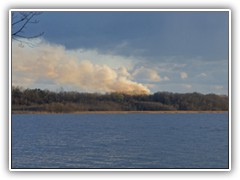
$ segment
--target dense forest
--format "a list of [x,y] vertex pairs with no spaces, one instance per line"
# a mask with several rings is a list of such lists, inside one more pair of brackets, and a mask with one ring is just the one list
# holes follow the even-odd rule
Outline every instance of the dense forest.
[[12,112],[29,111],[36,111],[56,113],[65,113],[83,111],[162,111],[186,110],[199,111],[228,111],[228,96],[224,95],[206,94],[206,95],[194,92],[195,93],[187,93],[183,94],[179,93],[163,92],[157,92],[153,94],[145,95],[131,95],[120,93],[108,93],[104,94],[92,93],[66,92],[53,92],[48,90],[34,89],[25,89],[18,87],[12,87]]

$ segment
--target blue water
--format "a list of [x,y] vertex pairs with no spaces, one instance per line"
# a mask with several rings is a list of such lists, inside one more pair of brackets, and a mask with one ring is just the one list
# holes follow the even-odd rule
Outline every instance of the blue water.
[[24,115],[12,115],[12,168],[107,168],[228,168],[228,113],[210,114],[202,114],[86,114]]

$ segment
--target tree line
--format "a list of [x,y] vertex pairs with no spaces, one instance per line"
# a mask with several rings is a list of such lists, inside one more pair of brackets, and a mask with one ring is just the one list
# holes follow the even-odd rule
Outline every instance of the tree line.
[[47,90],[35,89],[24,89],[20,87],[12,87],[12,111],[40,111],[56,113],[65,113],[81,111],[162,111],[160,110],[169,111],[179,110],[200,111],[228,111],[228,96],[224,95],[208,94],[205,95],[197,92],[191,93],[181,93],[161,92],[157,92],[153,94],[145,95],[132,95],[121,93],[113,92],[115,93],[98,94],[100,93],[82,93],[73,91],[71,92],[62,91],[60,92],[55,92]]

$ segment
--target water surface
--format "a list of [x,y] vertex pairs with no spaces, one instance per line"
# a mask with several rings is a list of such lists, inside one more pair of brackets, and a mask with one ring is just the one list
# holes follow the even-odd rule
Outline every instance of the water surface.
[[54,114],[46,114],[12,115],[12,168],[107,168],[209,168],[228,168],[228,113],[201,113],[199,114]]

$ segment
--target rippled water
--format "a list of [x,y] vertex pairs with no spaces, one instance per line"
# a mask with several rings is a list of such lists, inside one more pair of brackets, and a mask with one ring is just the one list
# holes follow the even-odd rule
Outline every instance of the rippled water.
[[227,113],[221,113],[217,114],[86,114],[24,115],[12,115],[12,168],[97,168],[228,168],[228,117]]

